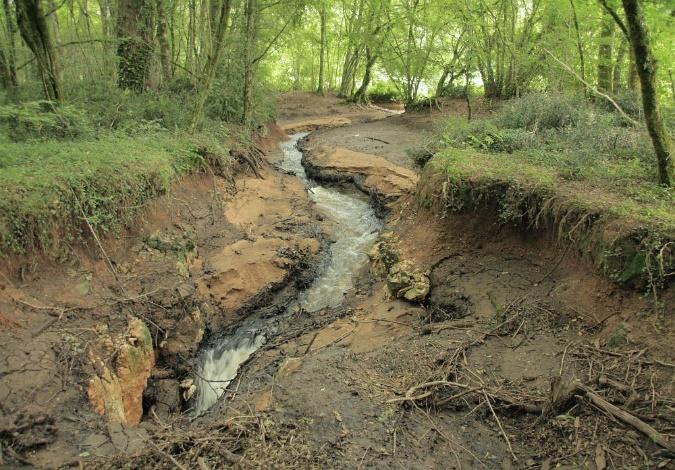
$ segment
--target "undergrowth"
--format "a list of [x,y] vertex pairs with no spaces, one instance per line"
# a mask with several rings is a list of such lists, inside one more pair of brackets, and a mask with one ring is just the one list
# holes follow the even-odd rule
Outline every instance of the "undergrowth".
[[600,105],[588,103],[583,98],[552,94],[536,94],[506,103],[501,110],[490,117],[468,122],[461,118],[453,118],[443,127],[429,171],[444,175],[434,188],[435,194],[441,194],[445,211],[477,210],[487,206],[495,210],[500,222],[517,224],[527,228],[542,226],[581,248],[605,274],[621,283],[659,288],[671,280],[675,269],[675,190],[656,184],[655,159],[649,138],[644,129],[630,126],[617,114]]
[[[123,226],[131,224],[147,201],[168,191],[172,183],[183,174],[216,165],[226,166],[229,160],[227,149],[213,140],[186,136],[168,132],[155,131],[146,135],[133,138],[113,134],[103,138],[68,142],[54,142],[8,143],[0,147],[0,253],[5,255],[26,253],[38,250],[57,258],[65,254],[70,245],[90,235],[83,216],[100,235],[118,233]],[[220,161],[208,161],[199,148],[210,148],[209,158],[216,154]]]
[[149,200],[166,192],[181,175],[207,169],[220,173],[226,171],[230,162],[230,146],[246,148],[251,145],[251,134],[272,117],[273,109],[260,100],[252,129],[225,121],[237,113],[236,107],[223,111],[220,100],[211,100],[197,133],[189,136],[185,130],[191,122],[193,91],[189,82],[176,82],[165,92],[128,93],[106,83],[82,83],[67,92],[68,100],[58,106],[42,101],[0,101],[0,258],[40,251],[53,258],[62,258],[74,245],[91,236],[87,222],[102,235],[119,233],[122,228],[131,224]]

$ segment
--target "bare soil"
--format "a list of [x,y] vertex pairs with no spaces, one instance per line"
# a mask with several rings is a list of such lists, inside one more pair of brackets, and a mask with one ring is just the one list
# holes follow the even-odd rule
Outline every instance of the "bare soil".
[[[276,169],[278,128],[272,130],[261,180],[245,167],[234,169],[233,178],[199,175],[188,178],[169,196],[153,204],[136,232],[103,242],[106,255],[95,245],[78,248],[65,264],[54,265],[41,258],[18,260],[3,266],[0,282],[0,465],[166,468],[274,467],[349,468],[672,468],[675,425],[675,329],[673,323],[673,288],[659,294],[665,308],[654,314],[650,296],[616,287],[556,244],[554,236],[499,225],[494,214],[453,215],[442,219],[417,206],[413,186],[377,185],[387,217],[382,236],[390,251],[427,274],[432,290],[421,306],[392,297],[385,280],[366,266],[342,306],[310,314],[298,311],[290,325],[248,361],[236,381],[211,411],[193,421],[178,407],[166,407],[156,392],[168,383],[173,391],[191,369],[191,356],[167,356],[160,345],[176,331],[179,321],[198,307],[207,312],[204,342],[224,332],[246,315],[263,310],[271,316],[310,281],[330,237],[337,237],[316,213],[297,178]],[[363,190],[363,181],[391,174],[413,174],[405,150],[424,144],[442,113],[391,115],[388,111],[350,106],[335,98],[296,93],[281,97],[280,126],[289,131],[317,129],[305,143],[308,156],[321,151],[331,164],[327,185],[341,172]],[[138,427],[109,423],[91,409],[86,397],[87,380],[96,372],[87,357],[88,344],[96,339],[99,323],[121,332],[130,313],[146,321],[153,333],[158,359],[144,403],[145,417]],[[666,449],[595,403],[580,387],[554,401],[551,393],[573,380],[657,430],[669,443]],[[171,246],[184,247],[186,238],[196,246],[187,257],[174,248],[163,251],[149,246],[157,235]],[[191,355],[198,345],[184,344]]]

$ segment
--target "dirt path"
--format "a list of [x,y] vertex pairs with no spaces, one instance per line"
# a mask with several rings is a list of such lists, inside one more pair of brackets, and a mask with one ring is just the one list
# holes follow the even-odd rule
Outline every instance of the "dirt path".
[[[567,255],[545,234],[524,234],[496,223],[491,214],[436,217],[414,199],[421,183],[406,156],[406,150],[424,144],[434,124],[428,114],[395,116],[383,110],[351,107],[333,98],[293,93],[282,98],[279,124],[288,132],[318,129],[302,142],[305,167],[313,178],[353,191],[354,186],[369,194],[386,218],[379,242],[342,305],[310,314],[299,309],[249,361],[216,406],[195,421],[180,412],[189,406],[190,375],[197,348],[236,326],[241,319],[251,314],[273,319],[315,276],[331,240],[340,237],[313,205],[298,178],[279,169],[278,133],[271,136],[260,179],[242,166],[234,179],[205,175],[189,179],[152,209],[138,232],[106,245],[106,256],[95,246],[89,247],[66,267],[34,259],[28,268],[6,267],[13,274],[1,284],[0,434],[7,463],[43,466],[145,467],[219,468],[228,464],[242,467],[393,468],[665,468],[673,463],[669,454],[636,430],[603,412],[578,393],[549,407],[552,383],[572,377],[667,434],[672,433],[675,386],[672,317],[656,317],[642,295],[621,290]],[[149,372],[148,388],[119,398],[125,419],[139,411],[145,414],[140,425],[110,422],[110,396],[101,397],[101,418],[86,401],[91,377],[115,377],[122,383],[129,368]],[[148,325],[155,354],[141,365],[119,361],[138,352],[143,339],[128,326],[130,316]]]

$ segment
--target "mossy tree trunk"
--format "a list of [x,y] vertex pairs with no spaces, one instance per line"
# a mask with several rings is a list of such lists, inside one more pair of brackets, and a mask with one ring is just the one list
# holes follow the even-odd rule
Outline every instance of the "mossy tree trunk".
[[627,41],[622,40],[617,52],[616,58],[613,69],[612,85],[612,89],[613,93],[619,92],[623,86],[621,81],[623,65],[625,60],[625,56],[627,51]]
[[605,15],[602,22],[599,41],[598,52],[597,89],[602,92],[608,93],[612,93],[612,64],[613,60],[612,47],[614,32],[614,20],[609,16]]
[[151,56],[153,45],[153,20],[154,6],[152,0],[118,0],[117,35],[119,43],[117,51],[118,59],[118,86],[123,89],[132,90],[139,93],[143,91],[149,75]]
[[622,0],[624,10],[632,48],[634,53],[637,71],[640,81],[644,114],[647,127],[657,157],[658,177],[661,184],[667,186],[671,186],[672,164],[672,154],[669,139],[661,116],[658,95],[655,84],[657,69],[657,64],[652,52],[649,35],[641,5],[639,0]]
[[162,81],[165,86],[170,83],[172,78],[171,55],[167,32],[168,31],[167,12],[167,0],[157,0],[156,4],[157,20],[157,37],[159,48]]
[[9,0],[3,0],[3,8],[5,19],[5,28],[6,40],[5,49],[0,50],[0,80],[5,88],[14,91],[18,85],[16,69],[16,59],[15,30],[14,15]]
[[50,101],[61,101],[62,94],[57,63],[55,59],[55,54],[46,18],[41,9],[40,0],[20,0],[15,2],[17,23],[22,37],[35,56],[46,99]]

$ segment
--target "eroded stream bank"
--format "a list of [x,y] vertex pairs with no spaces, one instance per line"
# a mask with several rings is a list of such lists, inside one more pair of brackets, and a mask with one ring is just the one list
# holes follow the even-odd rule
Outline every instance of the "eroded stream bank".
[[291,301],[280,317],[266,318],[255,314],[243,320],[234,332],[215,340],[204,350],[200,352],[195,369],[194,383],[197,388],[192,411],[199,416],[215,404],[224,391],[236,376],[240,365],[248,359],[262,345],[277,334],[282,325],[293,321],[292,316],[301,311],[312,313],[328,307],[338,307],[347,293],[353,288],[353,277],[368,261],[368,254],[377,237],[381,223],[366,198],[321,185],[308,178],[302,163],[302,154],[298,148],[298,141],[308,134],[299,132],[281,144],[283,157],[278,166],[281,170],[291,173],[302,181],[316,209],[328,222],[333,239],[325,261],[318,271],[318,275],[308,288],[299,292],[297,298]]

